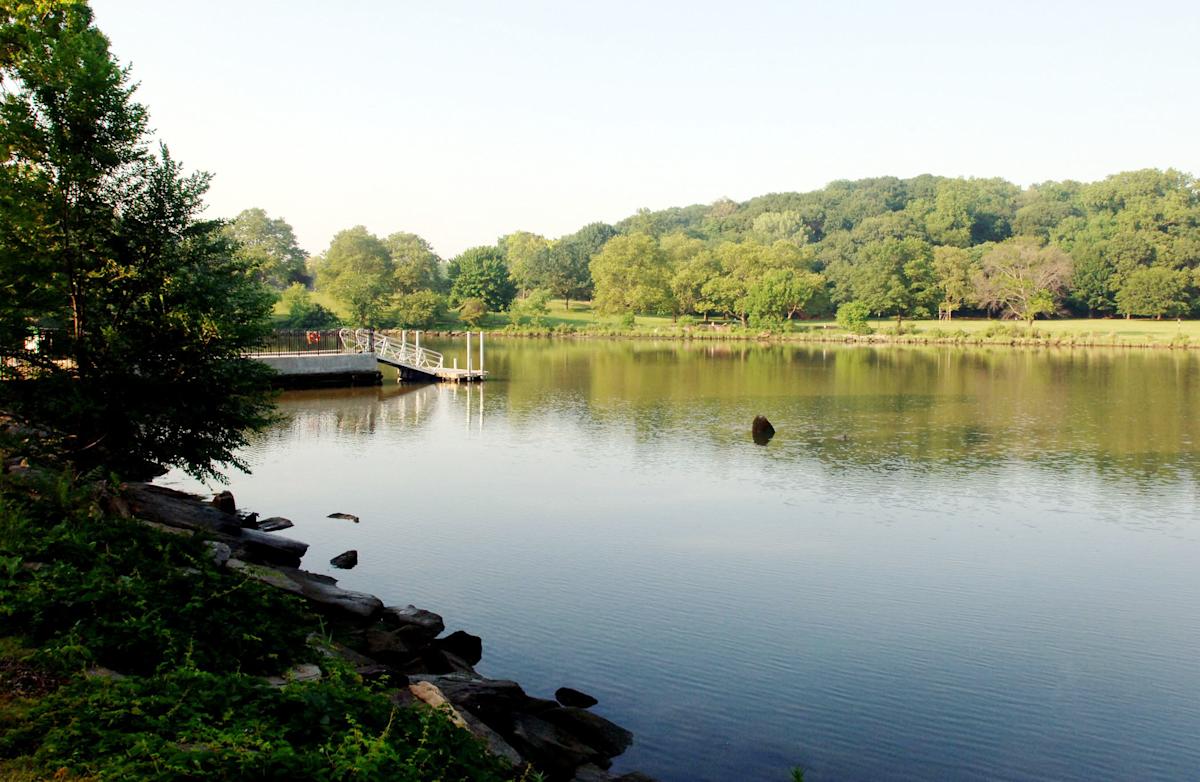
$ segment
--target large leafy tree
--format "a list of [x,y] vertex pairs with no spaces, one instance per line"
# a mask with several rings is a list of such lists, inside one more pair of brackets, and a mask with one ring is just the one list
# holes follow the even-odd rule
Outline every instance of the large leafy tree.
[[295,282],[303,282],[305,278],[305,263],[307,255],[298,245],[292,226],[281,218],[271,218],[262,208],[252,208],[243,211],[225,227],[226,235],[237,244],[239,255],[254,269],[257,278],[274,289],[281,290]]
[[582,298],[592,294],[594,282],[590,268],[591,261],[617,232],[611,225],[597,222],[585,226],[575,233],[562,237],[552,246],[547,273],[541,284],[557,297],[564,298],[567,310],[572,298]]
[[862,248],[860,264],[851,272],[851,284],[855,299],[867,305],[872,312],[881,315],[895,315],[899,327],[904,317],[923,317],[928,315],[937,298],[932,249],[926,242],[915,238],[906,238],[871,243]]
[[216,222],[199,220],[209,175],[187,175],[162,147],[152,152],[147,141],[147,110],[135,101],[127,71],[116,62],[85,3],[44,1],[35,3],[0,3],[0,156],[0,350],[8,354],[9,382],[0,383],[0,403],[11,413],[39,427],[79,469],[102,467],[128,475],[145,472],[152,465],[177,465],[199,475],[213,475],[215,463],[233,463],[247,431],[270,420],[267,370],[241,354],[266,333],[271,298]]
[[349,307],[353,320],[360,325],[374,325],[389,304],[396,287],[393,262],[386,245],[362,225],[342,231],[335,235],[323,258],[317,265],[317,286],[329,292]]
[[1017,237],[996,245],[981,257],[981,269],[976,281],[979,303],[990,310],[1031,323],[1038,315],[1051,315],[1057,310],[1066,295],[1072,272],[1072,260],[1064,251],[1052,245],[1043,245],[1036,239],[1029,237]]
[[1190,304],[1187,294],[1189,276],[1186,272],[1160,267],[1137,269],[1128,276],[1115,296],[1118,311],[1127,316],[1142,316],[1160,319],[1163,315],[1172,316],[1181,315],[1189,310]]
[[591,271],[595,284],[594,304],[599,311],[607,313],[657,313],[671,311],[670,270],[667,256],[652,236],[640,234],[614,236],[591,261]]
[[497,248],[483,246],[468,249],[450,261],[448,271],[451,287],[451,300],[457,305],[469,299],[480,299],[489,311],[507,310],[516,295],[516,288],[502,254]]
[[437,291],[441,289],[443,280],[440,273],[441,260],[426,240],[414,233],[398,232],[388,236],[384,241],[392,262],[396,293],[412,294],[422,291]]

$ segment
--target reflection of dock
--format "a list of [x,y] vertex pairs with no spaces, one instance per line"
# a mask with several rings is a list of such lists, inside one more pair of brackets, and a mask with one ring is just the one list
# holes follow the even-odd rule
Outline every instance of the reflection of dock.
[[408,331],[402,331],[399,344],[386,335],[380,335],[371,330],[358,329],[354,330],[342,329],[338,334],[343,351],[361,354],[374,354],[376,361],[395,367],[399,371],[401,380],[413,380],[463,382],[482,382],[488,374],[484,369],[484,340],[482,331],[478,336],[478,367],[472,368],[471,333],[467,332],[467,368],[458,368],[456,359],[452,367],[446,367],[443,354],[420,347],[420,331],[414,331],[414,343],[408,343]]

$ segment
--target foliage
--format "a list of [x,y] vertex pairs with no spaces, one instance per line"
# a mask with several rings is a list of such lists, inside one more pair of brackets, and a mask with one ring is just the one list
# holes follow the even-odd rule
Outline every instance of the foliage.
[[551,261],[551,244],[545,237],[523,231],[519,231],[501,238],[498,244],[510,272],[520,291],[525,292],[548,285],[552,274]]
[[397,295],[391,313],[391,319],[394,325],[403,328],[427,328],[438,322],[446,313],[446,301],[444,296],[431,290],[419,290],[413,293]]
[[855,300],[864,304],[874,313],[881,315],[895,315],[899,324],[903,317],[927,317],[936,296],[932,259],[932,247],[918,238],[884,240],[867,244],[862,250],[862,260],[851,273],[850,284]]
[[440,272],[440,260],[426,240],[413,233],[398,232],[390,235],[383,241],[391,259],[394,277],[392,291],[401,294],[412,294],[422,291],[441,291],[443,281]]
[[395,290],[395,268],[386,245],[363,226],[357,226],[337,233],[317,266],[317,284],[320,289],[326,290],[349,307],[353,320],[358,326],[377,326],[388,298]]
[[654,238],[646,234],[633,234],[625,236],[617,236],[609,240],[591,262],[591,270],[595,285],[594,304],[599,311],[607,313],[630,312],[658,313],[671,311],[668,258]]
[[[394,707],[385,692],[373,690],[341,663],[318,654],[306,640],[321,626],[298,599],[214,566],[200,541],[160,533],[133,521],[108,518],[96,508],[91,490],[52,476],[33,483],[0,481],[0,556],[41,565],[0,577],[0,637],[17,635],[26,647],[24,665],[67,675],[32,703],[0,709],[0,763],[10,758],[37,772],[31,778],[90,776],[115,779],[393,779],[511,779],[511,772],[439,712]],[[321,681],[270,687],[257,674],[275,674],[304,659],[319,659],[324,675]],[[96,663],[120,671],[122,679],[88,678],[77,672]],[[11,645],[4,645],[0,657],[13,654]]]
[[[0,107],[0,148],[6,152],[0,171],[0,198],[6,218],[0,222],[0,343],[21,362],[23,381],[1,384],[2,404],[50,432],[81,470],[98,465],[133,472],[147,471],[147,463],[179,466],[197,474],[213,474],[212,463],[238,463],[233,453],[246,442],[244,432],[269,418],[268,370],[241,356],[266,335],[272,298],[215,222],[198,220],[209,178],[205,173],[186,176],[164,148],[149,151],[146,109],[134,101],[127,73],[109,53],[107,40],[91,23],[91,11],[80,2],[6,7],[0,17],[0,39],[6,41],[0,72],[6,87]],[[52,351],[23,349],[34,327],[58,328]]]
[[306,287],[300,283],[293,283],[281,295],[285,313],[281,322],[284,327],[294,329],[327,329],[338,325],[339,319],[335,314],[315,301]]
[[808,304],[823,287],[824,281],[820,274],[792,269],[775,269],[765,273],[748,288],[746,298],[746,309],[752,322],[788,320],[803,312]]
[[458,305],[459,318],[472,327],[478,326],[480,322],[487,314],[488,310],[486,302],[479,298],[466,298]]
[[482,300],[488,309],[495,311],[506,310],[515,296],[516,288],[501,253],[497,249],[489,247],[476,247],[465,251],[450,262],[448,269],[451,302],[462,302],[473,298]]
[[292,226],[280,218],[270,218],[262,208],[251,208],[243,211],[224,227],[225,235],[234,243],[241,258],[253,271],[258,280],[275,289],[281,290],[293,283],[305,281],[305,268],[306,254],[298,245]]
[[1018,237],[996,245],[983,255],[976,283],[980,304],[987,308],[1031,323],[1039,315],[1053,314],[1065,296],[1072,271],[1071,258],[1060,249],[1051,245],[1043,246],[1038,240],[1028,237]]
[[1172,316],[1180,315],[1188,311],[1190,305],[1186,292],[1188,285],[1188,276],[1185,272],[1159,267],[1151,267],[1133,271],[1126,278],[1116,295],[1117,310],[1123,314],[1161,318],[1163,315]]
[[592,294],[594,281],[590,269],[590,262],[616,233],[612,226],[599,222],[586,225],[574,234],[562,237],[552,245],[547,274],[538,283],[552,292],[554,296],[564,298],[569,309],[571,299],[579,299]]
[[550,292],[544,289],[536,289],[531,291],[522,299],[517,300],[510,309],[509,315],[511,323],[515,325],[529,325],[541,327],[546,325],[546,317],[549,311]]
[[837,311],[836,318],[838,326],[846,331],[856,334],[870,334],[872,330],[868,323],[868,319],[871,313],[870,307],[862,302],[851,301],[840,305]]

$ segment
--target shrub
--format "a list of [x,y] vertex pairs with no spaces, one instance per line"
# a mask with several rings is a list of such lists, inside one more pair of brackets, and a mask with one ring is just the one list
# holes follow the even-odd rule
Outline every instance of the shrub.
[[855,301],[842,304],[838,309],[836,317],[839,327],[851,333],[858,334],[871,334],[873,330],[867,322],[870,313],[868,306],[864,303]]

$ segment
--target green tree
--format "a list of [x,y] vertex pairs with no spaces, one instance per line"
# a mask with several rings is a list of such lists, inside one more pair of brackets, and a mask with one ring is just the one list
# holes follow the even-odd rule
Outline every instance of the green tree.
[[960,248],[947,246],[934,247],[932,266],[937,288],[941,299],[938,305],[939,319],[951,320],[954,312],[975,298],[974,281],[977,265],[971,251]]
[[442,294],[431,290],[419,290],[411,293],[403,293],[396,296],[391,312],[391,319],[396,326],[403,328],[427,328],[437,323],[445,315],[446,301]]
[[323,258],[317,265],[317,285],[344,303],[350,309],[353,322],[365,326],[376,325],[396,289],[394,267],[387,246],[362,225],[341,231],[334,236]]
[[899,328],[904,317],[927,317],[937,297],[932,260],[932,248],[920,239],[910,238],[900,240],[894,239],[868,244],[862,248],[860,264],[852,270],[851,283],[855,300],[867,305],[872,312],[881,315],[895,315]]
[[451,261],[448,268],[451,300],[461,302],[470,298],[482,299],[489,310],[500,311],[508,309],[516,294],[516,288],[500,250],[487,246],[468,249]]
[[593,289],[593,280],[590,267],[591,260],[617,232],[611,225],[597,222],[585,226],[573,234],[562,237],[551,247],[550,266],[541,284],[558,297],[563,298],[567,309],[572,298],[578,299],[590,295]]
[[394,275],[394,292],[401,294],[411,294],[421,291],[437,291],[441,289],[442,282],[440,272],[441,261],[426,240],[413,233],[398,232],[390,235],[383,242],[390,256]]
[[1183,314],[1191,308],[1187,293],[1189,276],[1187,272],[1158,267],[1151,267],[1136,270],[1127,276],[1116,295],[1117,311],[1128,316],[1154,317],[1159,320],[1163,315],[1174,316]]
[[749,286],[746,296],[746,309],[753,323],[760,324],[790,319],[801,313],[818,292],[823,289],[824,281],[820,274],[792,269],[775,269],[766,272]]
[[525,231],[519,231],[500,238],[498,243],[511,274],[520,291],[527,292],[547,285],[552,275],[551,266],[551,244],[545,237]]
[[226,235],[234,242],[243,261],[254,269],[258,279],[274,289],[282,290],[292,283],[305,281],[306,254],[298,245],[293,229],[286,221],[280,218],[270,218],[262,208],[252,208],[243,211],[225,227]]
[[1071,257],[1054,245],[1043,245],[1036,239],[1029,237],[1016,237],[995,246],[982,256],[980,270],[976,279],[976,287],[981,306],[1030,323],[1039,315],[1050,315],[1054,313],[1066,295],[1072,272]]
[[[81,469],[101,466],[132,476],[152,465],[176,465],[198,475],[215,475],[214,463],[238,463],[233,453],[246,442],[245,432],[269,421],[268,370],[242,357],[268,330],[271,297],[215,221],[199,220],[209,175],[186,175],[164,149],[149,151],[146,108],[134,101],[127,71],[117,64],[85,3],[0,4],[0,151],[0,202],[5,206],[0,226],[0,344],[15,359],[18,378],[0,384],[0,406],[39,427]],[[23,347],[35,326],[61,327],[47,352]]]
[[538,327],[544,327],[549,310],[550,292],[544,289],[533,289],[523,298],[516,301],[511,307],[509,313],[510,322],[515,325],[527,324]]
[[335,314],[321,305],[313,301],[312,296],[302,283],[294,283],[282,293],[281,298],[285,312],[282,323],[285,327],[295,329],[321,329],[330,328],[337,325],[339,321]]
[[655,313],[671,311],[669,266],[667,256],[654,238],[646,234],[614,236],[591,261],[591,271],[595,286],[594,304],[597,310],[604,313]]
[[703,285],[721,273],[720,265],[704,242],[680,233],[675,233],[663,237],[659,243],[666,256],[670,269],[669,285],[676,312],[680,314],[698,311],[700,303],[703,299]]

